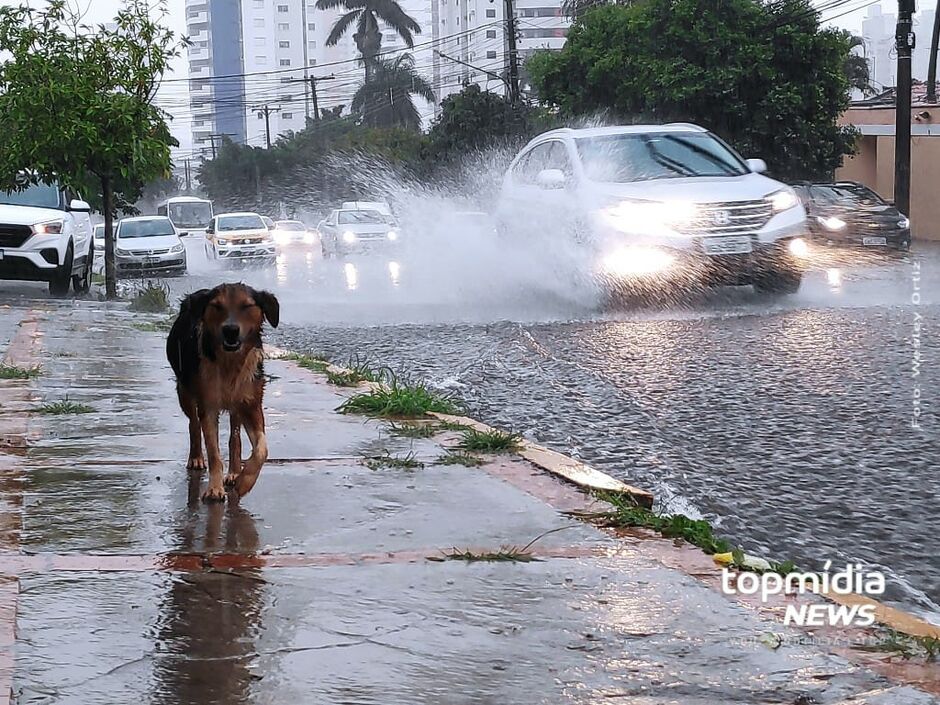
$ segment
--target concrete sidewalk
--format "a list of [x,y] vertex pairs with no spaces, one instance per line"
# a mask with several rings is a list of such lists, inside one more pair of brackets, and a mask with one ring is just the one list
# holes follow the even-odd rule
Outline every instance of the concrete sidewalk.
[[[918,681],[937,692],[936,672],[907,670],[888,659],[873,659],[868,667],[810,644],[767,648],[760,637],[769,632],[805,638],[782,627],[771,615],[728,599],[696,576],[710,571],[711,560],[664,540],[637,536],[615,537],[558,512],[590,503],[585,495],[521,459],[501,455],[479,468],[436,464],[448,435],[417,441],[390,435],[387,423],[334,412],[349,391],[331,387],[321,376],[284,361],[269,361],[266,412],[271,458],[254,490],[239,504],[199,504],[199,480],[185,471],[186,430],[163,354],[164,336],[134,329],[140,318],[118,307],[45,301],[31,308],[4,309],[0,331],[0,354],[19,365],[42,364],[42,375],[27,381],[0,381],[0,435],[10,440],[0,458],[0,689],[18,703],[597,703],[933,703],[940,700],[900,681]],[[538,537],[530,563],[440,560],[455,548],[494,551],[504,546],[524,546]],[[413,453],[426,467],[369,469],[362,457]],[[93,413],[57,416],[37,414],[40,404],[66,400],[93,407]]]

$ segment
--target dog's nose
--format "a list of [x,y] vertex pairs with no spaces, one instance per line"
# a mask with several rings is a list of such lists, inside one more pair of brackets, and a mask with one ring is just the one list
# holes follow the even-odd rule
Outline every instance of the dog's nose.
[[228,342],[236,342],[239,337],[240,330],[238,325],[227,324],[222,326],[222,335],[224,340]]

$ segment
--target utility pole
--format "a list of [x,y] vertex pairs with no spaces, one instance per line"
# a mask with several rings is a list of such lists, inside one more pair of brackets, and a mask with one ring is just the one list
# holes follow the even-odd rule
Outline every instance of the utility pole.
[[335,74],[331,74],[328,76],[318,77],[311,75],[309,77],[301,79],[291,79],[288,81],[292,83],[301,82],[305,82],[309,83],[313,109],[313,121],[320,121],[320,114],[318,102],[317,86],[316,85],[318,81],[335,80]]
[[937,103],[936,89],[937,57],[940,41],[940,0],[937,0],[935,12],[929,58],[927,83],[926,102],[931,103]]
[[914,9],[914,0],[898,0],[899,13],[896,31],[897,65],[895,144],[895,166],[894,197],[895,205],[899,211],[905,215],[910,216],[911,121],[911,59],[915,41],[912,25],[912,16]]
[[185,192],[188,196],[191,192],[191,159],[187,158],[183,160],[184,170],[184,174]]
[[504,11],[506,16],[508,52],[508,83],[509,99],[511,104],[515,106],[518,101],[520,93],[519,86],[519,72],[518,63],[516,19],[513,0],[504,0]]
[[211,147],[212,159],[216,159],[217,154],[216,139],[220,140],[224,138],[234,136],[230,133],[211,133],[206,136],[209,138]]
[[266,145],[269,150],[272,144],[271,141],[270,116],[272,112],[276,113],[281,111],[281,107],[272,107],[266,103],[260,106],[255,106],[255,109],[258,110],[259,118],[262,114],[265,118],[266,140]]

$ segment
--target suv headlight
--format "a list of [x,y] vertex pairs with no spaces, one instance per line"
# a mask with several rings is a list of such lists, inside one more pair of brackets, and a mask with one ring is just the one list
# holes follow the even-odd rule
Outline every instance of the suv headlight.
[[397,240],[399,236],[397,231],[393,230],[389,230],[387,234],[387,237],[389,241],[395,241]]
[[897,222],[898,228],[903,229],[908,229],[910,226],[910,219],[905,216],[901,216]]
[[350,244],[357,242],[357,235],[352,231],[348,230],[342,233],[342,238],[345,243]]
[[765,198],[771,205],[774,212],[777,213],[788,210],[797,206],[800,202],[795,192],[791,189],[785,188],[771,194]]
[[817,222],[827,229],[833,231],[839,231],[844,229],[847,224],[844,220],[835,216],[828,217],[817,217]]
[[120,248],[115,248],[114,253],[118,256],[122,256],[126,257],[131,255],[131,252],[127,250]]
[[172,247],[170,250],[171,253],[180,253],[184,251],[185,247],[180,243]]
[[55,220],[36,224],[32,226],[33,234],[61,234],[64,229],[64,220]]
[[217,238],[216,240],[217,244],[223,246],[228,244],[228,240],[224,238]]

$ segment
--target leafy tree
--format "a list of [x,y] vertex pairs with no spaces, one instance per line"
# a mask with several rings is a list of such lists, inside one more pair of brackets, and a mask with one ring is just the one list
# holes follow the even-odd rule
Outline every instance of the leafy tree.
[[352,110],[360,115],[364,125],[371,127],[398,127],[415,130],[420,130],[421,118],[411,95],[417,95],[432,103],[435,99],[433,88],[429,82],[416,71],[413,59],[409,54],[402,54],[397,59],[387,61],[377,60],[374,64],[372,75],[360,86],[353,98],[351,105]]
[[[48,181],[56,178],[83,193],[99,193],[106,224],[106,278],[108,298],[117,296],[112,222],[119,206],[136,201],[144,184],[170,173],[170,146],[175,144],[161,110],[152,105],[157,85],[171,58],[179,52],[180,42],[158,21],[151,20],[146,0],[126,0],[112,28],[83,26],[67,9],[65,0],[51,0],[43,11],[25,7],[0,7],[0,49],[7,57],[0,67],[0,189],[21,188],[24,174],[29,181]],[[165,5],[159,0],[156,6],[165,13]]]
[[335,46],[354,23],[357,27],[353,37],[364,64],[366,83],[370,79],[381,49],[382,34],[380,22],[383,22],[400,36],[410,48],[414,46],[413,35],[421,32],[421,26],[404,11],[396,0],[318,0],[316,6],[320,10],[341,8],[347,10],[336,22],[326,40],[327,46]]
[[565,47],[560,52],[538,52],[526,65],[541,97],[569,117],[605,113],[619,121],[691,121],[712,129],[746,155],[764,157],[774,173],[784,178],[828,175],[852,149],[854,134],[837,126],[837,118],[848,107],[848,82],[843,67],[850,46],[842,31],[819,28],[819,16],[807,0],[783,0],[766,4],[753,0],[647,0],[628,6],[605,6],[590,10],[573,24]]

